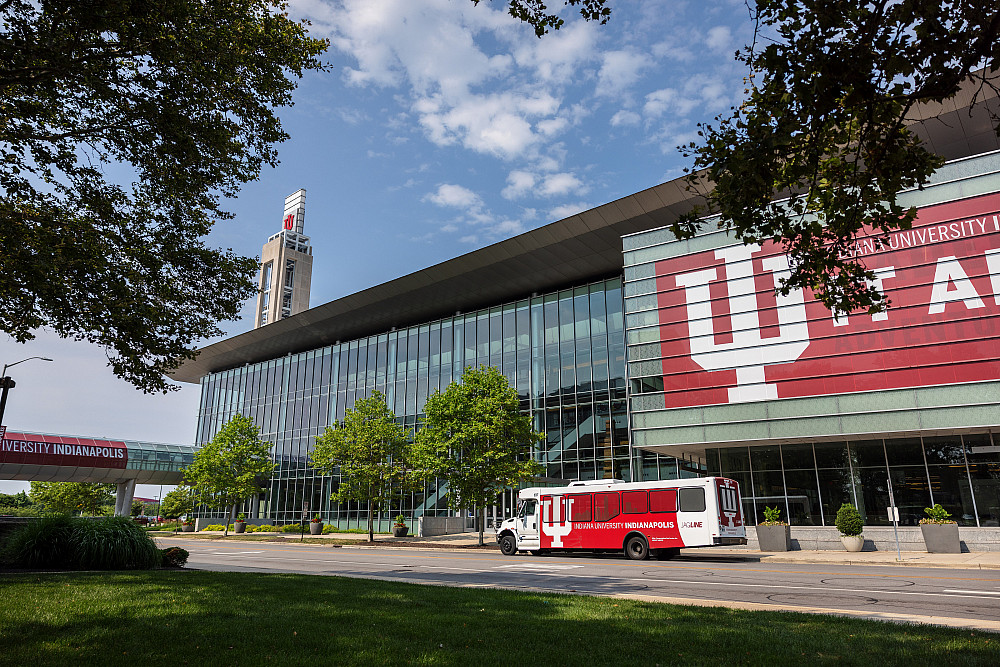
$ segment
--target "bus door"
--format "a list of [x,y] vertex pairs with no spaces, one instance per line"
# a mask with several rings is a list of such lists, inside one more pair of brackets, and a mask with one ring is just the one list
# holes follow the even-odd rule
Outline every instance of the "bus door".
[[538,524],[537,499],[529,498],[521,501],[518,516],[518,528],[519,546],[523,543],[533,544],[538,542]]
[[713,545],[710,523],[707,519],[707,507],[705,486],[677,487],[677,517],[680,535],[686,547]]

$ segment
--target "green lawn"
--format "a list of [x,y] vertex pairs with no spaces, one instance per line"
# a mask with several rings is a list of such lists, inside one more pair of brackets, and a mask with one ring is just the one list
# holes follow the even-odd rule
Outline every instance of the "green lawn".
[[787,664],[928,665],[1000,665],[1000,635],[923,626],[913,626],[812,615],[687,607],[603,598],[422,586],[357,579],[283,574],[220,573],[192,571],[157,571],[124,573],[0,574],[0,665],[181,665],[340,664],[527,665],[783,665]]

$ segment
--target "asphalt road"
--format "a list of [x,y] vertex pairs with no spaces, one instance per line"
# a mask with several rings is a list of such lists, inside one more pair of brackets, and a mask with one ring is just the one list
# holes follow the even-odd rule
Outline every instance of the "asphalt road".
[[753,609],[776,609],[832,613],[970,627],[1000,631],[1000,572],[934,568],[753,563],[711,556],[709,551],[668,561],[629,561],[619,555],[519,556],[505,557],[494,551],[449,551],[424,549],[338,548],[328,546],[171,539],[161,542],[190,550],[190,568],[223,571],[281,572],[371,578],[412,583],[466,587],[494,587],[524,590],[627,597],[693,604],[721,605]]

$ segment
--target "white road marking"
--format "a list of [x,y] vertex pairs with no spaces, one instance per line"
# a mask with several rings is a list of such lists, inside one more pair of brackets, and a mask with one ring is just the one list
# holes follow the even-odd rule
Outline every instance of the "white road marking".
[[979,595],[989,595],[1000,596],[1000,591],[982,591],[960,590],[946,589],[942,592],[947,593],[972,594]]
[[496,566],[492,569],[536,570],[568,570],[584,567],[581,565],[573,565],[551,564],[539,563],[535,564],[529,563],[518,563],[520,564],[515,564]]
[[215,552],[204,554],[207,555],[237,555],[258,554],[265,553],[262,551],[247,551],[243,552]]

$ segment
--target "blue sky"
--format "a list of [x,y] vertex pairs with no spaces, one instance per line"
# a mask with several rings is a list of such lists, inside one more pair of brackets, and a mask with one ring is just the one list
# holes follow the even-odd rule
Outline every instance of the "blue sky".
[[[507,16],[502,0],[473,5],[469,0],[291,0],[290,15],[311,20],[311,34],[331,39],[328,73],[311,73],[299,84],[294,107],[278,112],[291,139],[279,147],[280,166],[265,171],[228,205],[237,217],[215,227],[212,244],[256,257],[268,236],[280,230],[284,197],[302,187],[307,190],[305,233],[311,237],[315,256],[310,303],[315,306],[476,249],[679,176],[688,163],[675,148],[695,138],[698,124],[725,112],[742,98],[745,70],[732,56],[753,34],[744,0],[685,2],[611,0],[612,20],[604,26],[582,22],[571,8],[564,9],[565,27],[538,40],[530,28]],[[167,396],[145,396],[111,374],[103,350],[41,332],[37,340],[23,345],[0,339],[0,364],[39,354],[55,362],[30,361],[10,371],[19,385],[10,394],[5,422],[11,429],[180,443],[193,442],[199,389],[191,384]],[[252,303],[247,303],[241,320],[222,324],[229,335],[252,329]],[[0,480],[0,491],[22,488]]]

